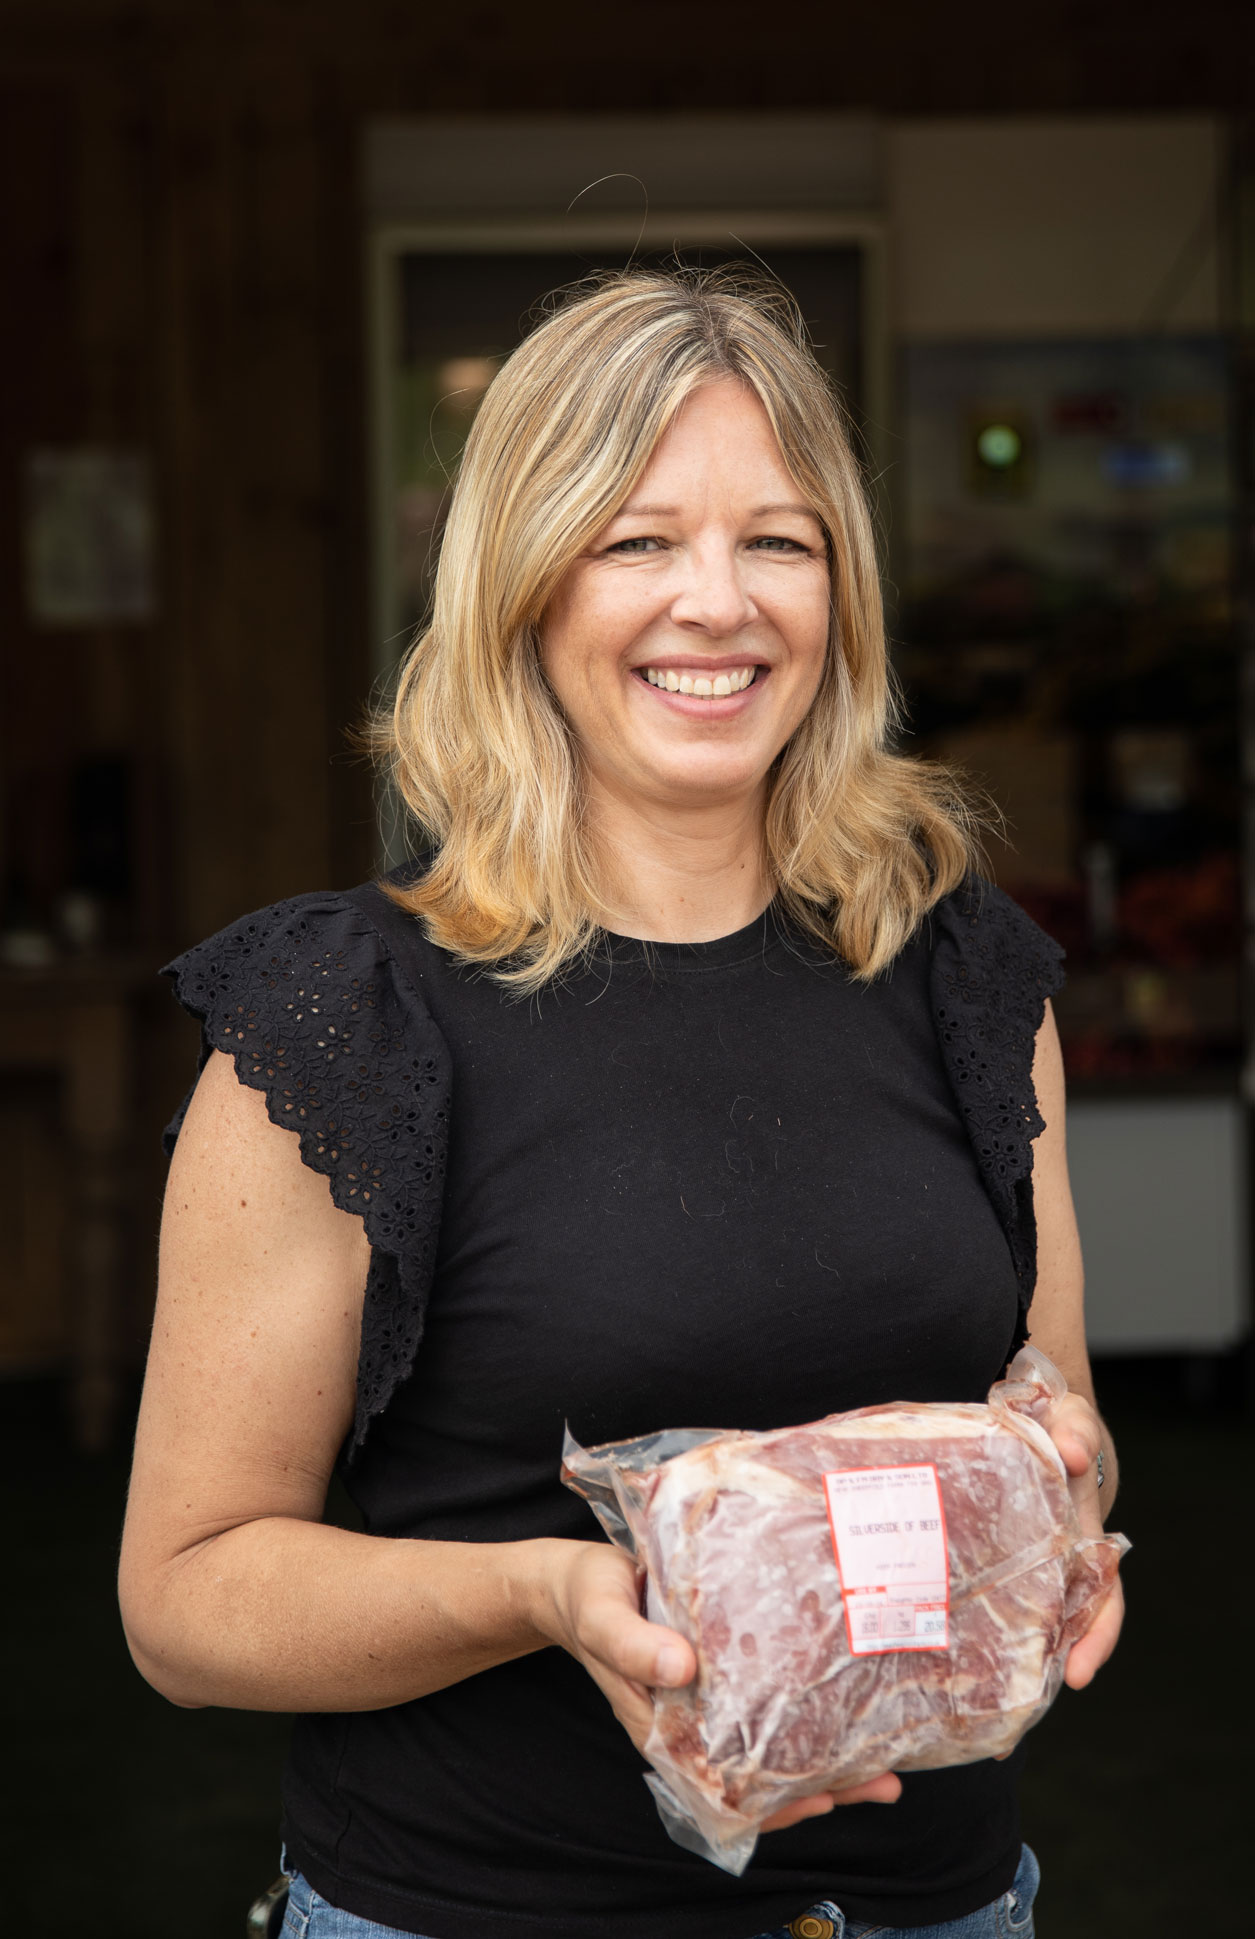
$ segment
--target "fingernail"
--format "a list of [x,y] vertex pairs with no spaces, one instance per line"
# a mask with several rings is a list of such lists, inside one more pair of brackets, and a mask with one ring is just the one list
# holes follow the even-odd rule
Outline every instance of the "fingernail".
[[685,1681],[688,1667],[685,1652],[677,1645],[668,1644],[661,1647],[656,1660],[655,1678],[658,1684],[675,1686]]

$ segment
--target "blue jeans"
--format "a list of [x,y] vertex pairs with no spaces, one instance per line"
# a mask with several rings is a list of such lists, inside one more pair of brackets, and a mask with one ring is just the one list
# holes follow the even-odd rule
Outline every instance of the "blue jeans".
[[[787,1925],[759,1935],[756,1939],[873,1939],[971,1939],[1033,1939],[1033,1905],[1040,1879],[1037,1859],[1025,1844],[1012,1889],[987,1906],[961,1918],[928,1927],[897,1928],[848,1919],[834,1903],[820,1902]],[[314,1892],[300,1873],[293,1875],[283,1932],[286,1939],[421,1939],[421,1935],[411,1935],[336,1909]]]

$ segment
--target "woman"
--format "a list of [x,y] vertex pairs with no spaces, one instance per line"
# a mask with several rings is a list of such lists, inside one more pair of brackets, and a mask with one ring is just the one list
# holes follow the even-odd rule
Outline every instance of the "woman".
[[[298,1711],[284,1800],[291,1931],[315,1939],[387,1929],[439,1939],[745,1938],[815,1911],[797,1930],[1028,1931],[1035,1871],[1018,1838],[1011,1761],[873,1782],[784,1812],[739,1880],[669,1843],[640,1777],[652,1686],[684,1684],[696,1668],[686,1640],[641,1618],[632,1568],[557,1481],[564,1419],[585,1445],[684,1423],[766,1428],[873,1401],[981,1399],[1027,1325],[1071,1384],[1052,1426],[1086,1523],[1097,1529],[1098,1452],[1111,1498],[1115,1458],[1092,1403],[1064,1149],[1062,1068],[1048,1001],[1059,953],[1006,898],[972,878],[969,834],[940,774],[887,752],[890,698],[870,525],[836,408],[785,301],[714,276],[636,273],[608,280],[559,309],[516,351],[487,394],[469,440],[442,548],[432,622],[405,665],[387,742],[395,780],[431,848],[383,887],[298,897],[241,922],[173,965],[181,998],[205,1023],[204,1067],[176,1138],[163,1228],[160,1290],[122,1562],[123,1615],[138,1666],[172,1701]],[[1068,1667],[1079,1688],[1115,1645],[1118,1591]],[[321,1525],[327,1484],[340,1453],[364,1532]]]

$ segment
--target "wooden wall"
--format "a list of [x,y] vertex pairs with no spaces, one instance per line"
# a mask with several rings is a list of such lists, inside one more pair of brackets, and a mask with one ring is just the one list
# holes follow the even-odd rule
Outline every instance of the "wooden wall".
[[[340,730],[362,698],[363,638],[359,308],[350,140],[345,119],[329,116],[315,77],[177,48],[89,62],[43,58],[21,76],[0,72],[6,286],[2,336],[7,402],[0,426],[0,608],[4,627],[3,768],[10,793],[25,780],[55,801],[57,774],[74,751],[129,752],[139,765],[148,865],[139,900],[140,939],[158,944],[191,936],[296,886],[361,875],[370,855],[368,791],[344,755]],[[35,632],[23,613],[18,510],[22,453],[34,443],[105,443],[150,448],[157,465],[160,609],[154,625]],[[56,829],[43,835],[39,880],[56,874]]]
[[[358,153],[362,123],[372,112],[870,107],[889,113],[1238,106],[1251,77],[1249,8],[1114,0],[1096,10],[1040,0],[1017,6],[847,8],[801,0],[780,23],[744,0],[641,0],[624,16],[563,0],[439,10],[388,0],[218,0],[5,0],[0,9],[0,216],[7,294],[0,318],[6,405],[0,417],[0,611],[4,648],[0,764],[9,794],[48,802],[33,820],[45,875],[56,873],[56,770],[74,749],[129,750],[140,760],[146,824],[139,928],[154,944],[185,939],[292,888],[359,877],[371,856],[369,790],[342,737],[368,685]],[[162,602],[155,625],[40,637],[24,621],[17,554],[19,458],[33,441],[144,444],[158,457]]]
[[[370,681],[364,431],[363,264],[357,166],[363,125],[374,114],[870,108],[885,115],[1245,109],[1254,69],[1251,10],[1244,0],[1107,0],[1097,8],[1062,0],[883,7],[803,0],[774,15],[756,0],[638,0],[628,9],[596,10],[582,0],[434,7],[392,0],[0,0],[0,860],[19,850],[38,890],[51,897],[65,864],[65,776],[84,754],[127,756],[140,785],[133,942],[152,962],[243,911],[292,891],[361,879],[374,848],[369,780],[344,740]],[[157,464],[160,602],[152,624],[42,632],[30,626],[22,594],[21,487],[23,455],[37,444],[98,444],[147,448]],[[137,1121],[148,1153],[192,1050],[168,1003],[147,1016]],[[136,1174],[132,1304],[138,1340],[146,1307],[159,1170],[151,1161]],[[5,1126],[47,1117],[15,1095],[0,1111]]]

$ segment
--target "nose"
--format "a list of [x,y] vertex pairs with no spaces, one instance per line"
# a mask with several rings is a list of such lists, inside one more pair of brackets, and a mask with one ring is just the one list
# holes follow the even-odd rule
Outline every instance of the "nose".
[[699,629],[716,639],[736,633],[757,617],[757,608],[744,582],[743,569],[732,542],[712,540],[690,549],[685,556],[683,580],[671,604],[671,618],[676,625]]

